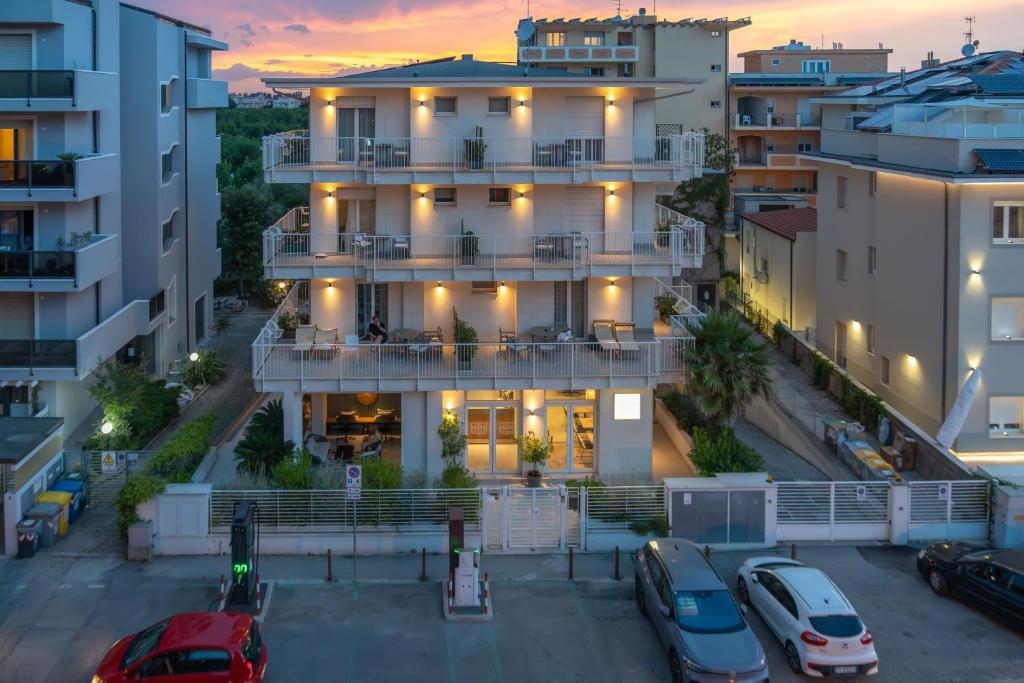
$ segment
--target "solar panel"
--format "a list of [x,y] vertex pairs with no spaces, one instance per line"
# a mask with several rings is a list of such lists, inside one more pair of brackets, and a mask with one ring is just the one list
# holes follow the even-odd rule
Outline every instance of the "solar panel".
[[1018,73],[990,74],[979,74],[971,75],[970,79],[986,93],[991,94],[1003,95],[1018,94],[1024,95],[1024,73]]
[[1024,149],[997,149],[983,148],[974,150],[985,167],[988,171],[1011,172],[1024,172]]

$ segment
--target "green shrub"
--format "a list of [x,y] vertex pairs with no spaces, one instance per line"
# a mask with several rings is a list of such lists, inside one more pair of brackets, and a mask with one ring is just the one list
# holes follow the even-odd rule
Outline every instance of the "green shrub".
[[[97,426],[97,431],[86,443],[86,450],[139,450],[157,432],[179,413],[178,398],[180,387],[168,387],[164,379],[150,379],[139,366],[115,362],[103,366],[94,371],[95,380],[89,388],[89,393],[102,409],[103,416]],[[109,435],[99,433],[99,425],[108,420],[115,427]]]
[[273,479],[282,489],[311,489],[315,487],[316,474],[310,452],[305,447],[296,451],[291,458],[287,457],[272,468],[271,475]]
[[654,302],[660,316],[667,318],[677,313],[677,299],[673,294],[665,293],[655,297]]
[[731,427],[721,426],[713,429],[696,428],[693,433],[694,446],[690,454],[690,459],[701,476],[711,476],[725,472],[763,472],[764,464],[762,459],[756,451],[740,441]]
[[194,389],[199,386],[212,386],[220,382],[226,374],[227,366],[216,351],[199,352],[196,361],[188,360],[184,362],[181,372],[182,382],[187,386]]
[[670,531],[667,517],[660,516],[655,518],[647,520],[636,520],[630,523],[629,528],[635,533],[642,536],[652,534],[657,537],[669,537]]
[[452,463],[445,468],[439,482],[439,488],[452,489],[473,489],[478,487],[479,483],[475,476],[463,465],[456,463]]
[[785,325],[782,321],[776,321],[772,328],[772,338],[776,345],[781,345],[782,339],[789,333]]
[[272,468],[294,451],[295,445],[292,441],[284,439],[284,414],[281,399],[274,399],[255,412],[241,439],[235,448],[236,471],[269,478]]
[[813,357],[812,378],[812,382],[815,386],[824,390],[828,389],[832,372],[832,367],[829,361],[821,354],[816,352]]
[[678,426],[689,433],[695,427],[705,426],[706,420],[697,398],[691,394],[682,392],[677,389],[673,389],[664,393],[660,397],[666,408],[676,419]]
[[390,489],[397,489],[401,488],[403,477],[401,465],[378,457],[363,458],[358,461],[362,468],[362,488],[367,490]]
[[468,437],[462,429],[460,421],[454,413],[449,412],[443,416],[437,432],[442,444],[442,457],[448,462],[455,462],[465,449]]
[[139,520],[136,510],[137,506],[159,495],[166,486],[166,481],[160,477],[144,472],[140,472],[129,477],[115,498],[114,505],[117,517],[117,523],[120,534],[125,536],[130,525]]
[[167,479],[172,482],[181,483],[190,481],[196,468],[209,449],[213,428],[217,415],[211,410],[185,425],[152,456],[147,465],[147,469],[150,473]]
[[576,479],[570,479],[565,482],[565,486],[568,488],[574,488],[599,489],[607,486],[604,482],[592,477],[588,477],[580,480]]

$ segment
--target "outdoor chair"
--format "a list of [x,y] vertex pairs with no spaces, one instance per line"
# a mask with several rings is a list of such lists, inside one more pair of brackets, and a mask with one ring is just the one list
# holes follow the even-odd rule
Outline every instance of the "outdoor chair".
[[338,334],[336,329],[325,329],[327,330],[315,329],[313,350],[318,351],[323,356],[332,355],[338,348]]
[[295,331],[295,339],[294,350],[297,352],[307,352],[311,350],[313,346],[317,329],[315,325],[298,325]]
[[341,411],[335,418],[334,425],[337,432],[347,438],[360,428],[356,418],[356,411]]
[[635,323],[631,322],[627,323],[624,322],[614,323],[614,329],[616,340],[619,345],[620,352],[639,352],[641,347],[635,338]]
[[375,423],[376,428],[381,432],[384,442],[388,439],[392,431],[397,425],[397,419],[393,410],[378,411]]
[[610,351],[618,351],[620,347],[619,342],[615,340],[614,329],[614,322],[610,320],[594,320],[592,324],[595,338],[597,341],[601,350]]
[[503,331],[499,326],[499,340],[502,345],[501,350],[516,355],[527,352],[529,348],[527,344],[520,342],[515,331]]
[[266,323],[265,328],[273,340],[278,340],[283,336],[284,330],[277,324],[276,320],[272,319]]

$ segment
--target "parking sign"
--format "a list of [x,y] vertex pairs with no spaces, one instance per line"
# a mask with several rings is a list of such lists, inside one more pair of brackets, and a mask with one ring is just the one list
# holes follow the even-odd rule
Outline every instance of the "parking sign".
[[351,500],[359,500],[361,496],[361,466],[357,465],[346,465],[346,488],[347,498]]

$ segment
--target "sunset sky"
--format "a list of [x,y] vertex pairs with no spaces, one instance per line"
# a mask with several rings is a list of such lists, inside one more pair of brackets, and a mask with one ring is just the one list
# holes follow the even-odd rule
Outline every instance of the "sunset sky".
[[[258,89],[260,75],[331,75],[469,52],[479,59],[515,61],[513,29],[526,12],[526,1],[508,0],[457,2],[450,0],[245,0],[129,0],[136,4],[211,28],[215,36],[230,43],[231,51],[214,55],[217,77],[230,80],[232,92]],[[880,42],[894,49],[889,68],[918,68],[928,49],[944,60],[958,57],[966,24],[962,18],[969,12],[976,16],[975,35],[981,50],[1024,49],[1024,0],[838,0],[699,0],[695,2],[662,2],[656,6],[659,18],[751,17],[753,24],[732,34],[732,70],[740,69],[735,53],[781,44],[793,38],[816,45],[842,42],[847,47],[875,46]],[[530,10],[534,17],[607,17],[615,14],[613,1],[532,0]],[[648,13],[653,13],[656,4],[647,0]],[[643,4],[624,5],[634,12]]]

